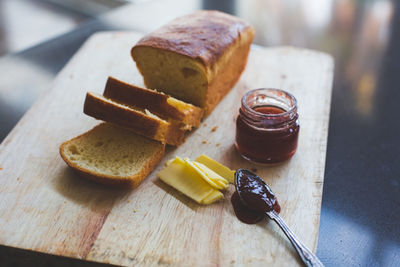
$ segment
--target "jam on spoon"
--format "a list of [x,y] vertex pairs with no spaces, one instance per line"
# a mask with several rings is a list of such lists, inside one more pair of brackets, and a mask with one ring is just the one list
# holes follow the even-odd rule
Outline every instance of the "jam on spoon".
[[[264,218],[267,211],[275,210],[278,214],[280,211],[280,207],[274,194],[267,184],[255,174],[250,171],[244,169],[240,169],[235,174],[235,178],[236,192],[232,195],[231,200],[235,213],[239,220],[245,223],[252,224],[258,223],[260,221]],[[239,192],[240,187],[240,194]]]
[[[303,262],[307,266],[323,266],[323,265],[316,256],[306,247],[300,242],[279,215],[280,207],[274,194],[268,185],[260,177],[248,170],[244,169],[238,169],[235,174],[235,183],[236,191],[233,195],[231,200],[234,207],[235,213],[240,220],[247,223],[255,223],[262,219],[261,215],[266,214],[271,219],[275,221],[287,236],[298,253]],[[248,212],[243,212],[246,208],[247,206]]]
[[261,221],[265,218],[265,214],[263,213],[258,212],[248,208],[242,201],[239,196],[237,192],[235,191],[232,196],[231,198],[231,202],[234,209],[234,211],[238,219],[243,222],[249,224],[255,224]]

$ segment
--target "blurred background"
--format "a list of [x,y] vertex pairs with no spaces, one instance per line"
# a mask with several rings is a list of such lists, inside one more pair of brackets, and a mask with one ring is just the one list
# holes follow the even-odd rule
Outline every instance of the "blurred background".
[[[359,116],[360,121],[373,115],[377,78],[376,74],[379,68],[392,31],[392,20],[395,8],[395,2],[384,0],[285,0],[280,1],[266,0],[205,0],[201,1],[109,0],[0,0],[0,66],[6,66],[0,81],[0,122],[3,126],[0,130],[0,141],[4,138],[19,119],[43,91],[47,88],[54,77],[87,38],[94,32],[104,30],[134,30],[147,32],[155,27],[148,17],[143,20],[131,18],[118,17],[118,13],[129,14],[120,10],[132,10],[134,15],[142,6],[147,10],[153,8],[157,9],[158,2],[170,2],[178,6],[168,6],[168,11],[173,15],[161,14],[168,18],[189,11],[178,11],[201,8],[221,10],[245,18],[255,26],[256,32],[255,44],[266,46],[291,45],[320,50],[332,54],[335,58],[336,71],[340,70],[340,74],[335,76],[337,83],[346,83],[346,87],[337,86],[336,90],[352,90],[342,101],[348,101],[348,108],[353,109]],[[27,80],[19,81],[14,70],[24,74]]]
[[[384,43],[388,36],[389,32],[388,24],[393,12],[393,2],[386,0],[292,0],[280,1],[258,0],[212,0],[203,2],[203,9],[221,9],[226,12],[235,14],[250,20],[257,30],[255,43],[263,45],[274,45],[291,44],[304,47],[317,46],[323,46],[329,51],[335,47],[340,50],[352,37],[361,40],[368,36],[368,42],[374,42],[375,46]],[[138,4],[152,0],[0,0],[0,55],[16,52],[50,39],[74,29],[82,23],[109,11],[127,4]],[[360,36],[355,36],[356,31]]]
[[[175,17],[197,9],[216,9],[242,17],[254,25],[256,32],[255,44],[265,46],[289,45],[319,50],[331,54],[335,59],[335,71],[331,111],[329,136],[318,250],[318,255],[327,266],[400,266],[400,158],[400,117],[398,113],[400,98],[400,1],[377,0],[154,0],[0,0],[0,143],[44,90],[51,89],[51,81],[90,35],[98,31],[109,30],[132,30],[148,32]],[[28,259],[25,264],[15,261],[10,265],[35,265],[47,262],[53,266],[53,257],[42,255],[38,258],[32,254],[3,247],[0,251],[0,260],[11,257]],[[86,263],[64,259],[61,264],[72,266]]]
[[68,32],[87,20],[115,8],[130,2],[126,0],[0,0],[0,55],[16,52],[50,39],[58,35]]

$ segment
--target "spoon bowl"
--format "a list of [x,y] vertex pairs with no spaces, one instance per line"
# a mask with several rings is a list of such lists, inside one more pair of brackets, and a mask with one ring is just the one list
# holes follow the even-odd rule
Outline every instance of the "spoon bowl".
[[253,210],[261,213],[265,213],[269,211],[274,210],[278,205],[277,200],[274,194],[269,186],[258,176],[252,172],[248,170],[244,169],[240,169],[235,172],[235,186],[239,196],[243,203],[249,208]]
[[275,221],[287,236],[298,253],[303,262],[307,266],[324,266],[317,256],[310,251],[305,245],[301,243],[295,235],[289,228],[283,220],[278,214],[280,209],[275,195],[269,186],[264,182],[262,178],[250,171],[245,169],[240,169],[235,172],[235,184],[236,190],[242,203],[250,209],[257,212],[264,213],[271,219]]

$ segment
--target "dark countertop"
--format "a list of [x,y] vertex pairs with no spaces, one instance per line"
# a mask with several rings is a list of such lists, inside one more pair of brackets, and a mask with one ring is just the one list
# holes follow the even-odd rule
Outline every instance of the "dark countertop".
[[[255,42],[261,45],[294,45],[328,52],[335,57],[335,75],[332,99],[324,186],[317,254],[326,266],[400,266],[400,117],[397,113],[400,101],[400,1],[312,1],[308,2],[300,1],[296,4],[292,1],[238,1],[234,6],[231,1],[203,1],[201,7],[207,9],[217,9],[240,15],[255,25],[257,36]],[[146,13],[152,7],[151,3],[142,3],[135,6],[128,6],[82,25],[74,31],[24,51],[0,59],[0,126],[0,140],[2,140],[41,93],[49,88],[54,77],[87,38],[94,32],[106,30],[137,30],[145,32],[154,26],[143,18],[143,24],[115,23],[114,19],[129,11],[134,16],[136,12]],[[81,261],[4,247],[0,247],[0,262],[5,262],[9,266],[54,266],[99,265]],[[180,14],[191,7],[187,7],[166,16],[165,20]]]

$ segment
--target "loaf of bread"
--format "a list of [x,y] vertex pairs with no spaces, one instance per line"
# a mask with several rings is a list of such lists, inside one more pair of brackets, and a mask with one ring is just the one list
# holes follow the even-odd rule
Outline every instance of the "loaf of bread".
[[60,155],[67,164],[80,175],[91,180],[105,184],[128,186],[134,188],[138,186],[156,166],[162,158],[164,154],[165,146],[159,142],[143,137],[123,128],[107,123],[102,123],[91,130],[83,134],[63,143],[60,147]]
[[163,93],[129,84],[112,77],[109,77],[107,81],[103,95],[107,98],[113,101],[126,105],[143,109],[147,109],[152,113],[166,120],[175,120],[179,123],[181,123],[183,127],[189,130],[193,127],[199,127],[203,113],[202,109],[169,96]]
[[206,114],[210,113],[219,102],[236,83],[245,67],[250,46],[254,36],[254,30],[247,22],[236,17],[216,11],[199,11],[192,14],[178,18],[142,38],[131,50],[131,54],[144,78],[145,85],[149,88],[158,89],[172,96],[200,107],[204,108]]
[[153,114],[149,111],[124,105],[110,100],[99,94],[88,92],[84,104],[84,113],[97,119],[113,123],[131,130],[136,133],[161,142],[164,144],[177,145],[181,144],[184,139],[186,129],[182,128],[181,124],[174,121],[169,122]]

